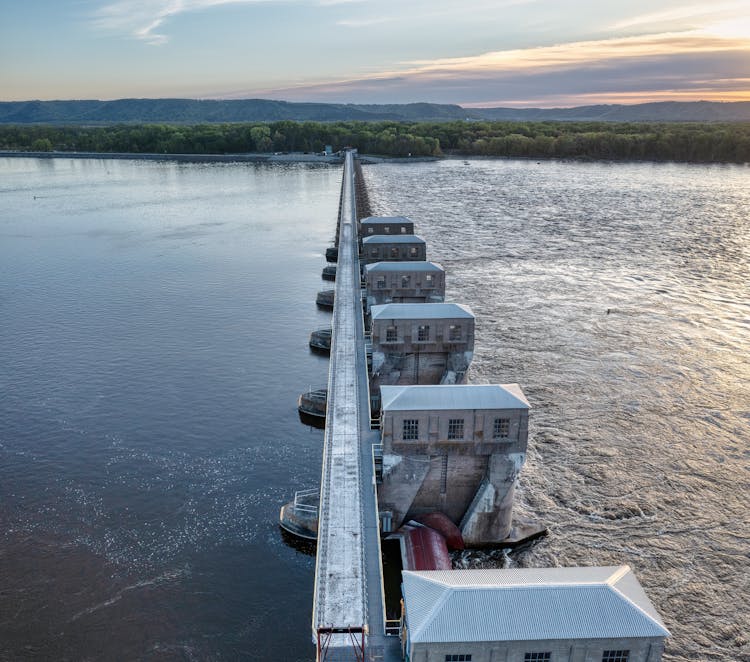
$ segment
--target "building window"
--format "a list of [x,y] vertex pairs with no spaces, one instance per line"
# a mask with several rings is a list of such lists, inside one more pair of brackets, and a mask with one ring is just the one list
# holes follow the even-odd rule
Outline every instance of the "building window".
[[604,650],[602,657],[602,662],[628,662],[629,658],[629,650]]
[[377,280],[377,288],[380,289],[385,289],[386,287],[386,278],[384,277],[379,277]]
[[425,342],[429,340],[430,329],[429,325],[418,325],[418,335],[417,340],[420,342]]
[[449,654],[445,656],[445,662],[471,662],[472,658],[472,654]]
[[390,248],[390,256],[393,258],[398,258],[399,256],[399,251],[398,247],[395,246]]
[[453,342],[461,340],[461,325],[450,324],[448,331],[449,331],[448,336],[449,341]]
[[403,440],[418,440],[419,436],[419,423],[418,419],[407,419],[403,421]]
[[448,434],[447,436],[448,440],[459,440],[464,438],[464,419],[449,419],[448,424]]
[[504,418],[497,418],[494,420],[493,435],[493,439],[505,439],[509,437],[510,419]]
[[550,662],[551,658],[551,652],[532,652],[528,653],[525,653],[524,662]]
[[390,326],[386,328],[386,339],[385,339],[387,343],[392,343],[397,341],[397,328],[394,326]]
[[418,248],[415,246],[409,248],[409,257],[414,258],[418,257]]
[[378,256],[378,249],[377,247],[373,247],[372,249],[371,247],[371,252],[370,254],[372,258],[377,258]]
[[409,275],[405,275],[401,277],[401,285],[402,289],[406,289],[410,287],[411,281],[411,276]]
[[425,277],[425,287],[429,288],[433,287],[434,281],[434,276],[431,274],[426,274]]

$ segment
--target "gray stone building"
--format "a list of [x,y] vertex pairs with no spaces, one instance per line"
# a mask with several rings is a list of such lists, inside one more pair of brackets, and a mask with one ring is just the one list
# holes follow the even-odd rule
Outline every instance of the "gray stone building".
[[389,216],[387,217],[365,217],[360,220],[360,236],[365,237],[373,235],[410,235],[414,234],[414,223],[408,218],[404,216]]
[[382,479],[378,487],[378,505],[397,529],[404,521],[435,511],[442,512],[458,525],[465,542],[470,545],[494,544],[504,540],[511,532],[513,503],[516,481],[525,461],[528,438],[529,404],[518,384],[502,385],[472,385],[382,386],[380,418],[383,460]]
[[360,262],[364,265],[382,261],[426,261],[426,241],[418,235],[372,235],[363,238]]
[[431,384],[463,382],[473,356],[475,318],[468,306],[452,303],[392,303],[372,306],[371,317],[372,364],[371,381],[371,390],[375,395],[382,384]]
[[402,572],[402,592],[403,596],[402,639],[404,659],[411,662],[660,662],[669,632],[629,566],[600,567]]
[[367,307],[389,303],[428,303],[443,302],[445,294],[445,272],[441,265],[431,262],[378,262],[364,266],[364,277]]

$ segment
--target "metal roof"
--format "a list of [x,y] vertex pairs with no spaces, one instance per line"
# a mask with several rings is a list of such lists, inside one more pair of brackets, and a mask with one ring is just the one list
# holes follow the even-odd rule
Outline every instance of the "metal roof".
[[391,303],[372,306],[371,311],[372,319],[398,319],[405,320],[412,319],[416,320],[427,319],[474,319],[474,315],[469,307],[462,304],[450,303]]
[[363,238],[363,244],[426,244],[425,240],[420,236],[415,234],[413,235],[374,235]]
[[365,270],[370,272],[444,272],[444,268],[440,264],[427,261],[410,261],[408,262],[378,262],[365,265]]
[[445,385],[381,386],[382,410],[387,411],[488,410],[517,409],[529,409],[530,405],[518,384],[495,385]]
[[666,637],[670,634],[628,565],[613,567],[561,568],[403,572],[403,593],[411,641],[415,643],[477,642]]
[[410,218],[403,216],[373,216],[360,219],[360,223],[380,224],[384,224],[413,223],[413,222]]

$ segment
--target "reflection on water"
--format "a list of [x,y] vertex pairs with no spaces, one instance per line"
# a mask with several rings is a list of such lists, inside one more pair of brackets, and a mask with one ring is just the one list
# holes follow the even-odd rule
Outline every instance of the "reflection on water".
[[428,243],[428,257],[446,266],[449,299],[469,304],[477,316],[476,349],[470,379],[474,382],[520,382],[532,404],[529,454],[518,494],[518,513],[547,522],[551,534],[524,550],[466,555],[456,560],[464,565],[531,566],[631,564],[673,634],[665,660],[750,660],[748,597],[748,467],[750,299],[750,224],[750,170],[740,167],[476,160],[469,162],[370,166],[364,171],[376,213],[410,215]]
[[[0,626],[0,659],[289,660],[311,659],[310,615],[314,565],[311,546],[288,545],[276,524],[280,505],[319,480],[322,433],[300,424],[295,407],[299,392],[326,380],[327,359],[308,352],[309,332],[331,322],[314,304],[338,202],[341,170],[329,167],[68,160],[0,159]],[[450,297],[473,306],[478,318],[473,382],[521,382],[532,403],[531,448],[519,491],[519,514],[547,522],[551,535],[517,552],[467,555],[457,562],[523,566],[630,563],[673,631],[667,660],[748,660],[748,447],[748,293],[750,170],[738,167],[502,161],[450,162],[369,166],[365,172],[378,213],[412,215],[434,258],[446,265]]]
[[309,332],[331,322],[315,305],[324,252],[334,229],[341,175],[339,168],[295,165],[193,164],[115,161],[0,159],[0,576],[0,659],[193,660],[246,659],[309,660],[314,654],[310,630],[314,564],[309,547],[288,546],[278,528],[279,507],[298,490],[318,485],[322,434],[299,424],[296,396],[310,384],[326,380],[327,360],[309,353]]

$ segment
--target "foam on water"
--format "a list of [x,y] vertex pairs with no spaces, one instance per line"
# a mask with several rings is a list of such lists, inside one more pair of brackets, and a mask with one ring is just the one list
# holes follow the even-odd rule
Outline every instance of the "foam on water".
[[466,166],[457,161],[407,165],[380,165],[364,169],[376,213],[408,215],[428,242],[428,257],[446,267],[448,298],[471,306],[477,316],[476,347],[470,382],[520,382],[532,404],[529,453],[517,497],[517,514],[545,521],[551,535],[510,555],[465,553],[456,558],[457,566],[542,566],[631,564],[673,634],[665,660],[750,660],[747,563],[750,537],[747,502],[749,480],[750,280],[750,171],[747,167],[476,160]]

